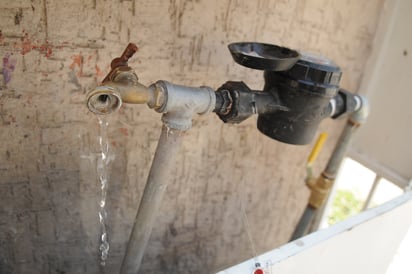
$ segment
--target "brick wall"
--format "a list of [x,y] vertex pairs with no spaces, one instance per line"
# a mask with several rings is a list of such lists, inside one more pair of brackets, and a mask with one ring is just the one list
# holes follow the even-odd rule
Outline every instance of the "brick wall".
[[[229,42],[249,40],[274,43],[323,54],[335,60],[344,70],[343,87],[357,91],[365,62],[370,51],[382,0],[364,1],[301,0],[281,1],[200,0],[196,1],[173,0],[169,1],[35,0],[0,1],[0,55],[2,59],[0,87],[0,273],[114,273],[118,271],[160,131],[160,116],[144,106],[126,106],[109,118],[109,134],[112,152],[116,158],[111,167],[111,177],[108,196],[108,228],[111,247],[107,266],[100,270],[98,262],[98,244],[99,230],[97,213],[100,188],[96,178],[98,119],[84,107],[85,93],[97,84],[108,71],[111,59],[118,56],[129,41],[137,43],[140,49],[131,62],[143,83],[148,84],[160,79],[188,85],[208,85],[216,88],[228,80],[242,80],[255,89],[263,86],[261,73],[238,66],[232,60],[226,47]],[[303,183],[305,161],[311,146],[290,146],[273,141],[257,132],[254,117],[239,125],[225,125],[214,115],[194,118],[193,129],[186,133],[183,148],[176,162],[176,166],[149,244],[141,273],[209,273],[253,256],[254,252],[250,245],[239,207],[242,199],[251,226],[250,232],[258,253],[274,248],[287,241],[307,201],[308,192]],[[341,122],[324,121],[320,130],[329,131],[330,137],[315,169],[321,170],[340,132]]]

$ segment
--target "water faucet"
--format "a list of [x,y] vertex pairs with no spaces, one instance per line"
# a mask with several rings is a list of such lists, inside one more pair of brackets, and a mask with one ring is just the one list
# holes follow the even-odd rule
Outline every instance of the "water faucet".
[[240,123],[254,114],[259,114],[257,128],[264,134],[272,139],[291,144],[308,144],[312,139],[321,120],[327,117],[335,118],[358,111],[362,105],[362,98],[338,88],[341,75],[340,68],[326,58],[299,53],[290,49],[262,43],[236,43],[229,45],[230,52],[237,63],[250,68],[264,70],[265,86],[262,92],[249,89],[243,82],[228,81],[216,91],[209,87],[189,87],[175,84],[165,81],[159,81],[147,87],[140,83],[137,75],[132,68],[128,66],[128,61],[137,50],[137,46],[130,43],[121,56],[111,61],[111,70],[101,84],[87,94],[87,106],[93,113],[101,115],[108,114],[119,109],[123,103],[146,104],[157,112],[162,113],[163,128],[135,220],[121,268],[121,274],[132,274],[138,271],[149,239],[156,215],[169,180],[169,175],[180,146],[183,132],[191,128],[193,115],[215,112],[224,123]]
[[128,61],[136,52],[138,48],[135,44],[130,43],[126,48],[121,56],[112,60],[111,65],[111,70],[99,86],[98,86],[87,94],[87,105],[90,111],[100,115],[112,113],[120,108],[123,102],[133,104],[144,104],[146,103],[153,108],[162,104],[162,97],[160,93],[141,84],[138,80],[138,76],[132,68],[128,66]]
[[173,84],[166,81],[159,81],[147,87],[138,81],[138,77],[134,70],[128,66],[128,61],[134,54],[137,50],[137,45],[130,43],[120,57],[114,59],[111,63],[111,70],[101,84],[87,94],[87,106],[93,113],[102,115],[111,113],[119,109],[123,103],[138,104],[146,104],[151,108],[160,113],[164,114],[162,118],[167,127],[179,130],[188,130],[192,124],[191,120],[194,114],[205,114],[213,111],[216,103],[216,97],[213,89],[209,87],[189,87]]

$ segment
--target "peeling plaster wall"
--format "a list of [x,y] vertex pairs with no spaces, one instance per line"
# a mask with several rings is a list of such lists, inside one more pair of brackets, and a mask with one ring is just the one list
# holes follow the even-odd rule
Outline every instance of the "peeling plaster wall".
[[[371,48],[382,0],[366,1],[334,1],[330,0],[290,1],[254,1],[226,0],[171,1],[33,0],[0,1],[0,55],[2,59],[0,87],[0,273],[117,273],[123,254],[161,128],[160,116],[144,106],[125,106],[110,118],[109,134],[112,154],[117,158],[112,165],[108,199],[108,228],[111,247],[107,266],[100,270],[98,262],[98,245],[99,229],[97,213],[100,190],[96,177],[96,159],[98,151],[98,125],[96,117],[87,111],[84,103],[85,93],[96,85],[108,71],[111,59],[118,56],[129,41],[137,43],[140,49],[130,63],[145,85],[160,79],[188,85],[208,85],[216,88],[228,80],[243,80],[254,89],[263,87],[262,73],[235,65],[225,45],[235,41],[259,41],[273,43],[326,55],[340,65],[344,72],[342,86],[356,92],[362,75],[363,67]],[[311,146],[290,146],[268,139],[256,130],[254,117],[239,125],[225,125],[214,115],[194,118],[193,129],[186,133],[183,148],[179,156],[145,256],[141,273],[209,273],[253,256],[254,252],[248,239],[240,208],[241,199],[250,225],[250,233],[258,254],[273,248],[287,241],[305,205],[309,193],[303,183],[305,161]],[[320,130],[330,132],[330,137],[315,168],[321,170],[340,132],[341,123],[328,120],[323,122]]]

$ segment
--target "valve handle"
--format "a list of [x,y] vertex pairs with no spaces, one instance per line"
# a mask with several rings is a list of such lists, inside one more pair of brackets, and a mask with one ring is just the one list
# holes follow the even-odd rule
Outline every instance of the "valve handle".
[[307,165],[312,165],[315,161],[323,146],[327,138],[328,134],[324,132],[319,135],[319,136],[314,147],[313,148],[309,156],[307,161]]
[[313,178],[313,175],[312,166],[321,150],[327,138],[328,134],[324,132],[322,133],[321,133],[316,142],[308,158],[306,168],[306,173],[307,173],[305,181],[308,183],[310,183]]
[[116,69],[120,67],[128,67],[128,60],[137,52],[138,48],[134,43],[129,43],[128,45],[123,52],[121,56],[113,59],[111,63],[111,70],[104,79],[103,83],[110,80],[115,70]]
[[137,52],[138,48],[134,43],[129,43],[120,57],[113,59],[111,63],[111,68],[112,70],[120,66],[127,66],[128,64],[128,60]]

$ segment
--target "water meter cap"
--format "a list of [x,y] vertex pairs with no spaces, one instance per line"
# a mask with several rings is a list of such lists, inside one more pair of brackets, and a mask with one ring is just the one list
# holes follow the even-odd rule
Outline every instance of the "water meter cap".
[[313,85],[326,87],[331,86],[338,86],[341,78],[342,73],[340,68],[331,60],[323,56],[313,54],[304,52],[301,52],[301,57],[292,68],[285,73],[290,77],[302,83]]
[[250,68],[259,70],[272,71],[282,71],[287,70],[294,66],[299,59],[300,55],[297,51],[275,45],[262,43],[252,42],[240,42],[236,43],[231,43],[228,47],[235,62],[243,66]]

